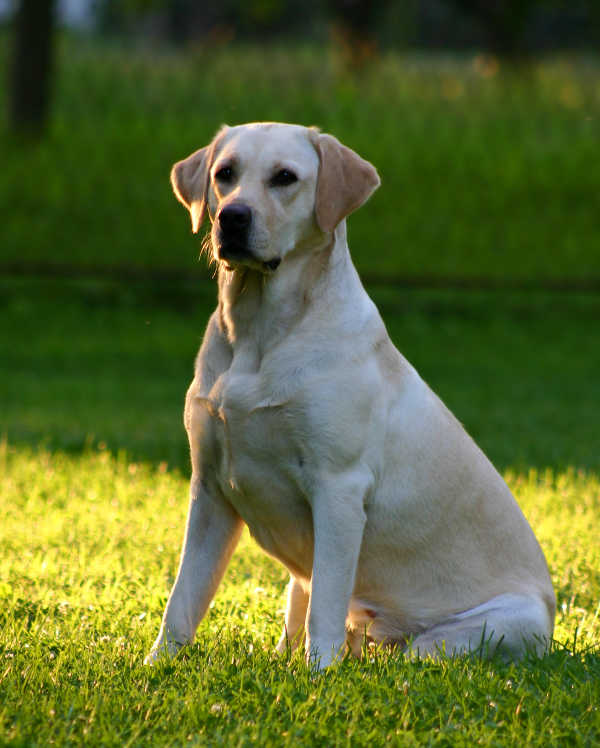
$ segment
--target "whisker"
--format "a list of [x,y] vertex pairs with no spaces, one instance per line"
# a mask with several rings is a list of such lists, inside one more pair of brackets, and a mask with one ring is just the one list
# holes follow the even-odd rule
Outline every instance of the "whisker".
[[200,258],[205,254],[208,266],[213,269],[212,276],[213,280],[216,277],[218,269],[218,264],[212,250],[211,230],[208,230],[201,242],[201,247],[199,257]]

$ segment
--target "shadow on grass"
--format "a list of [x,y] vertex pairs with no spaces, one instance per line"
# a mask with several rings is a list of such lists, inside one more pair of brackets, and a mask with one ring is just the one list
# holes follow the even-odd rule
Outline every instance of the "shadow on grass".
[[[77,453],[94,445],[128,453],[132,459],[160,462],[188,470],[188,448],[181,417],[185,392],[193,375],[193,362],[209,315],[216,304],[216,284],[200,280],[139,282],[104,279],[77,280],[10,278],[0,281],[0,334],[5,352],[0,390],[2,434],[13,444],[40,444]],[[416,290],[386,285],[369,289],[397,346],[461,421],[500,470],[574,466],[588,470],[600,471],[600,387],[597,376],[600,360],[597,332],[600,318],[600,295],[512,291]]]

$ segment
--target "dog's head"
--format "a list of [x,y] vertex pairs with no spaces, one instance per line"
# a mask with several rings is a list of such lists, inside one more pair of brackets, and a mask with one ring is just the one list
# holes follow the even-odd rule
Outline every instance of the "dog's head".
[[311,128],[277,123],[256,123],[234,127],[223,127],[209,144],[173,166],[171,180],[176,196],[190,211],[193,231],[198,232],[206,211],[212,223],[211,243],[214,259],[230,268],[242,265],[273,273],[288,252],[303,245],[312,245],[318,234],[331,233],[342,220],[365,202],[380,183],[375,168],[333,137]]

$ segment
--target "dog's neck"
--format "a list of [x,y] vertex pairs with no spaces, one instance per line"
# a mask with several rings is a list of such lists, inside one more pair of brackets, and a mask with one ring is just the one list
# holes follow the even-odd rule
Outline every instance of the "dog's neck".
[[346,296],[348,290],[348,278],[357,276],[351,261],[347,244],[345,221],[341,221],[333,235],[322,236],[320,242],[312,242],[310,248],[298,247],[286,256],[277,271],[268,275],[256,270],[242,268],[227,270],[223,267],[219,268],[219,312],[221,325],[235,353],[242,351],[255,361],[257,369],[265,352],[285,337],[291,328],[295,326],[320,303],[335,307],[340,300],[337,296]]

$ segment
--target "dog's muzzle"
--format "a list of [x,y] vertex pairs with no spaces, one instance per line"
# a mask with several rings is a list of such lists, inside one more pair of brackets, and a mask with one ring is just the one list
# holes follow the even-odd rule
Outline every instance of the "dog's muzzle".
[[240,264],[258,266],[262,269],[274,272],[282,261],[279,257],[266,261],[258,260],[248,247],[248,239],[252,222],[252,213],[250,208],[242,203],[233,203],[222,208],[217,215],[218,237],[217,255],[219,260],[232,265]]

